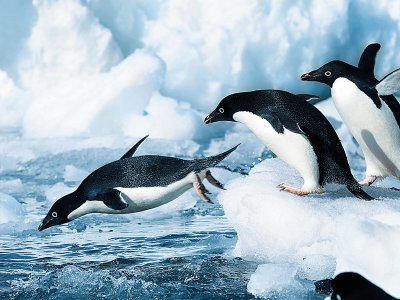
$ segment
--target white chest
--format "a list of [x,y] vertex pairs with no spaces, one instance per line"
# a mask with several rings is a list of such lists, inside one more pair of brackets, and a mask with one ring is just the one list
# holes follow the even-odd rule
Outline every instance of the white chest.
[[343,120],[363,150],[367,163],[367,168],[370,168],[377,176],[395,175],[400,167],[400,130],[393,113],[387,105],[381,100],[382,106],[379,110],[371,99],[352,82],[345,78],[338,78],[334,83],[332,87],[332,97],[336,107]]
[[[195,180],[195,176],[194,172],[190,172],[186,177],[167,186],[142,187],[132,188],[128,188],[116,187],[115,189],[120,191],[124,200],[128,203],[128,207],[123,210],[115,210],[108,207],[101,201],[87,201],[81,206],[70,214],[68,217],[71,220],[86,214],[93,213],[125,214],[139,212],[157,207],[167,203],[175,199],[191,188]],[[198,174],[201,180],[204,180],[206,171],[206,169]]]
[[276,132],[268,121],[250,112],[242,111],[234,114],[233,116],[234,120],[243,123],[272,151],[281,159],[297,170],[303,177],[305,182],[310,180],[317,183],[319,179],[319,170],[316,155],[308,139],[304,136],[300,134],[297,134],[285,128],[282,134]]

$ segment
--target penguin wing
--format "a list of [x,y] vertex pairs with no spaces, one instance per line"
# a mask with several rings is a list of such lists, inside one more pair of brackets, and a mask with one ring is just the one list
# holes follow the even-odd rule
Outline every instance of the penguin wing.
[[122,194],[120,191],[114,189],[110,189],[110,190],[96,195],[96,200],[102,201],[105,205],[115,210],[121,210],[127,208],[128,206],[127,202],[123,199]]
[[284,133],[284,128],[285,128],[295,133],[300,134],[304,134],[302,130],[299,127],[297,123],[291,116],[287,114],[287,112],[284,107],[280,108],[281,107],[264,107],[258,114],[263,118],[268,121],[277,133]]
[[127,158],[132,157],[142,143],[146,138],[148,138],[149,135],[147,135],[141,139],[129,150],[119,159],[123,159]]
[[397,69],[384,77],[375,87],[379,95],[384,96],[392,95],[396,93],[400,92],[400,69]]
[[376,56],[380,48],[381,47],[379,43],[375,43],[368,45],[364,50],[359,61],[358,67],[365,72],[371,74],[369,75],[374,75],[374,69]]

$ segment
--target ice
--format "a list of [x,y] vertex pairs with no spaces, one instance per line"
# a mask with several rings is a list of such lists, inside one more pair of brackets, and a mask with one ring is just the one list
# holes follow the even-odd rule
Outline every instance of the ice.
[[80,182],[89,175],[89,172],[85,170],[83,170],[72,165],[67,165],[66,167],[65,165],[64,180],[67,182]]
[[[351,195],[343,186],[329,185],[324,194],[301,197],[279,191],[277,185],[283,182],[295,186],[301,186],[302,180],[296,173],[277,158],[266,160],[255,166],[247,177],[232,180],[227,186],[227,190],[219,194],[219,200],[224,209],[226,215],[238,234],[238,241],[233,255],[263,263],[278,264],[289,264],[296,267],[291,278],[296,279],[319,280],[330,278],[336,273],[344,271],[360,271],[388,291],[399,297],[400,289],[397,283],[400,279],[396,272],[400,266],[396,252],[399,246],[400,236],[400,228],[398,220],[400,216],[399,192],[392,191],[384,187],[366,188],[367,192],[379,199],[368,202],[360,200]],[[257,271],[249,285],[254,295],[266,295],[278,288],[267,280],[274,274],[269,274],[267,266],[264,271]],[[285,282],[292,287],[292,281],[289,277]],[[265,276],[263,286],[260,276]]]
[[24,211],[20,203],[13,197],[7,194],[0,192],[0,224],[11,222],[15,223],[24,215]]
[[236,91],[265,88],[278,88],[296,92],[309,92],[329,96],[329,90],[320,84],[300,82],[299,75],[337,57],[355,64],[364,46],[371,42],[381,42],[383,46],[377,64],[378,78],[400,66],[400,55],[396,49],[399,33],[398,26],[400,19],[397,1],[365,1],[361,3],[343,0],[325,3],[288,0],[268,3],[238,0],[232,2],[196,1],[189,3],[180,0],[162,1],[62,1],[37,1],[30,2],[2,3],[0,34],[0,129],[15,128],[28,138],[71,137],[82,137],[106,135],[140,135],[147,131],[169,139],[192,139],[204,141],[211,137],[224,137],[225,129],[211,131],[201,123],[201,116],[205,116],[223,96]]
[[191,109],[190,104],[186,103],[178,103],[175,99],[161,96],[157,91],[151,98],[145,109],[145,114],[134,116],[127,121],[124,128],[124,134],[132,136],[143,136],[147,134],[154,138],[177,140],[190,139],[198,139],[202,137],[195,134],[200,131],[199,129],[203,124],[203,119],[201,114]]
[[304,290],[303,286],[297,281],[294,278],[297,272],[296,266],[288,264],[263,264],[258,266],[257,270],[251,276],[248,286],[248,291],[257,297],[266,298],[273,298],[277,296],[284,297],[284,299],[299,299],[299,292]]
[[49,188],[45,191],[45,195],[50,204],[52,204],[57,200],[63,196],[72,192],[77,188],[73,188],[66,186],[64,183],[60,182]]

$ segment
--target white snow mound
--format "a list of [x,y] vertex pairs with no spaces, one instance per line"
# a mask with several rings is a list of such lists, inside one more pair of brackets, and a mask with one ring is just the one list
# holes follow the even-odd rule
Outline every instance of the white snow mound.
[[[344,186],[328,185],[324,194],[307,196],[302,197],[279,191],[277,185],[284,182],[299,188],[302,184],[302,178],[279,159],[268,159],[254,167],[247,177],[232,180],[227,186],[227,191],[219,193],[219,199],[227,217],[237,232],[238,241],[233,254],[244,258],[274,265],[265,269],[259,270],[252,276],[248,286],[250,292],[257,296],[267,297],[283,288],[296,289],[303,279],[318,280],[330,278],[335,274],[345,271],[354,271],[362,274],[395,296],[400,297],[400,272],[400,257],[397,252],[400,247],[400,193],[384,187],[371,187],[364,189],[378,200],[364,201],[354,197]],[[277,286],[272,278],[278,277],[289,277]],[[280,275],[272,274],[278,270]],[[260,276],[264,276],[264,280],[260,280]],[[288,286],[281,287],[286,282]]]

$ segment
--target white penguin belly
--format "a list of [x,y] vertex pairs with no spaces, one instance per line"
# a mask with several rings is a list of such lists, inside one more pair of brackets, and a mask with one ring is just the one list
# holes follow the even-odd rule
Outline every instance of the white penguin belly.
[[233,115],[234,120],[243,123],[272,151],[280,158],[300,173],[304,180],[303,190],[315,190],[320,188],[319,183],[319,169],[316,155],[308,139],[303,135],[294,133],[291,131],[285,128],[282,134],[276,132],[268,121],[250,112],[240,111]]
[[[86,202],[78,208],[69,214],[68,219],[72,220],[89,213],[125,214],[139,212],[157,207],[167,203],[175,199],[191,188],[195,179],[195,173],[191,172],[184,178],[166,186],[142,187],[130,188],[117,187],[113,189],[119,190],[122,194],[123,199],[127,202],[128,207],[122,210],[115,210],[107,206],[101,201],[91,200]],[[204,170],[197,174],[202,181],[205,178],[206,170]]]
[[332,87],[332,96],[336,107],[343,120],[361,147],[365,157],[367,167],[366,174],[376,176],[400,176],[400,128],[390,108],[381,100],[382,106],[379,110],[371,99],[352,82],[345,78],[338,78],[334,83]]

